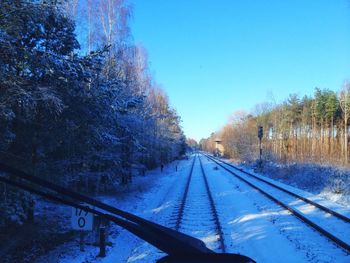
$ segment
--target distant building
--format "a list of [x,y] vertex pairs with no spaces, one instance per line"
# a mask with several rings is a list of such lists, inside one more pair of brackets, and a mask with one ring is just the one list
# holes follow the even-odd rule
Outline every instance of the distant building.
[[224,154],[224,146],[222,144],[222,140],[220,139],[216,139],[215,142],[215,155],[219,156],[223,156]]

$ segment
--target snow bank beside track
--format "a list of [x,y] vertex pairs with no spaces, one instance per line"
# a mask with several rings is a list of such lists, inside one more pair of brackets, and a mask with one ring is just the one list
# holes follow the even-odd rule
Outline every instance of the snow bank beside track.
[[[300,164],[296,163],[284,165],[271,162],[264,163],[264,168],[262,172],[262,175],[286,184],[309,192],[316,195],[320,199],[326,199],[344,206],[350,208],[350,170],[346,168],[342,168],[324,165],[314,164]],[[239,167],[254,173],[252,166],[241,164]]]

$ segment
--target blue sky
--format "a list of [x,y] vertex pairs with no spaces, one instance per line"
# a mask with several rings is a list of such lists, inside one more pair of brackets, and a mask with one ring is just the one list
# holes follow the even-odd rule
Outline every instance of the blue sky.
[[279,102],[285,99],[290,94],[311,95],[316,87],[339,90],[345,80],[350,79],[350,0],[267,0],[263,1],[241,0],[130,0],[134,8],[131,29],[136,43],[141,43],[148,51],[150,66],[157,82],[162,85],[169,96],[172,106],[176,108],[183,121],[182,125],[187,136],[198,140],[206,137],[223,126],[234,111],[241,110],[251,111],[256,104],[269,100],[270,94]]

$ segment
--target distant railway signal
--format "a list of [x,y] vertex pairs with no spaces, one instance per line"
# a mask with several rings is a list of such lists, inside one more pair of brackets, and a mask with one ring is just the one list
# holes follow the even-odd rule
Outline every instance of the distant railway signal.
[[261,140],[263,136],[263,127],[262,126],[258,126],[258,138]]
[[262,146],[263,130],[263,126],[258,126],[258,130],[259,146],[259,169],[263,168],[262,167]]

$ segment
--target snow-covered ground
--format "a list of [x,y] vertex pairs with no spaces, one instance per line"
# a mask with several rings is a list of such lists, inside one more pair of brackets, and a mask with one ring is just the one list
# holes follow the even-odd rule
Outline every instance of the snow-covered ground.
[[[307,163],[306,164],[294,163],[284,165],[271,162],[264,163],[263,175],[264,175],[273,179],[312,193],[323,199],[325,198],[332,201],[348,207],[350,209],[350,172],[349,168]],[[246,169],[250,167],[243,165],[241,165]]]
[[[224,170],[219,168],[216,175],[219,179],[212,179],[211,186],[217,189],[212,191],[221,197],[217,203],[220,218],[223,226],[228,228],[223,232],[230,236],[225,238],[226,242],[230,240],[233,250],[229,252],[238,252],[251,257],[259,262],[349,262],[350,258],[347,254],[322,237],[313,230],[305,225],[299,220],[249,186],[233,176]],[[207,160],[207,165],[212,166],[212,162]],[[219,207],[226,204],[226,207],[222,208]]]
[[[120,209],[133,213],[147,219],[166,225],[174,226],[175,222],[172,220],[174,211],[174,206],[178,205],[178,199],[182,192],[182,188],[188,175],[191,164],[191,160],[184,160],[180,162],[176,161],[166,166],[161,174],[159,169],[150,172],[144,177],[136,177],[133,181],[132,185],[114,197],[100,197],[101,200]],[[115,225],[111,225],[109,240],[112,245],[107,248],[107,256],[104,258],[97,257],[98,253],[98,248],[93,246],[86,246],[83,253],[79,251],[78,240],[60,246],[43,257],[40,258],[35,262],[132,262],[136,261],[153,262],[166,254],[157,250],[147,243]],[[176,164],[178,168],[176,172]],[[71,208],[67,207],[68,211]]]
[[[205,157],[201,157],[222,227],[227,252],[244,254],[260,262],[350,262],[350,256],[332,243],[283,209],[256,191],[221,168],[213,169],[216,165]],[[178,208],[189,173],[192,160],[182,161],[178,164],[178,172],[174,171],[176,163],[167,166],[162,174],[157,170],[152,172],[145,177],[136,177],[129,189],[115,197],[105,197],[101,199],[119,208],[133,213],[166,226],[174,227]],[[58,247],[37,260],[36,262],[153,262],[163,256],[162,252],[117,226],[111,226],[109,239],[111,243],[105,258],[97,258],[98,248],[87,245],[84,252],[80,252],[77,241],[67,243]],[[194,233],[201,230],[199,224],[192,224],[186,225],[186,231]],[[209,246],[211,240],[199,235]],[[350,213],[347,208],[337,205],[345,213]],[[312,198],[312,194],[301,191]],[[199,194],[197,203],[201,202]]]

